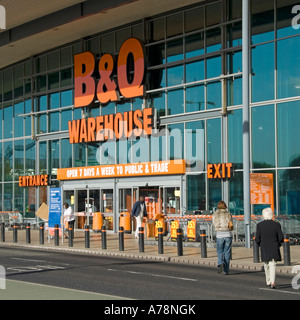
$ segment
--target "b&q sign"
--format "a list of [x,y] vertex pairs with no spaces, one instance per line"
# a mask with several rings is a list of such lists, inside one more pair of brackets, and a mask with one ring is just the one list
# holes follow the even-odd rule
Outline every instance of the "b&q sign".
[[[98,62],[94,55],[90,52],[84,52],[74,56],[74,104],[75,108],[88,106],[97,100],[103,104],[120,100],[120,95],[127,99],[142,96],[144,96],[145,92],[144,80],[145,76],[145,64],[144,45],[137,39],[131,38],[122,43],[117,60],[110,54],[103,54]],[[138,137],[142,135],[151,135],[153,126],[153,108],[145,108],[145,109],[101,116],[81,119],[68,122],[70,143],[78,143],[85,142],[102,141],[114,139],[128,138],[132,136]],[[134,72],[128,73],[130,60],[133,67]]]
[[[145,65],[144,56],[144,48],[142,44],[138,39],[130,38],[123,43],[120,49],[117,61],[117,82],[113,79],[115,66],[115,62],[114,57],[110,54],[105,54],[101,56],[98,66],[97,66],[95,56],[90,52],[84,52],[74,56],[74,73],[75,77],[74,82],[74,108],[87,106],[93,102],[96,96],[102,104],[112,101],[117,101],[120,97],[119,93],[126,98],[131,98],[145,95],[144,94],[144,84],[143,86]],[[129,81],[127,72],[128,60],[129,55],[133,56],[134,70],[133,80]],[[98,70],[100,78],[97,84],[95,76]]]

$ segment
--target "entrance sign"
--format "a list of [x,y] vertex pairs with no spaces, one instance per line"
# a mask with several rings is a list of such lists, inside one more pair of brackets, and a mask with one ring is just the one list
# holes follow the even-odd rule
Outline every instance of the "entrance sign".
[[23,176],[19,176],[19,187],[28,187],[47,186],[49,183],[49,177],[46,173],[45,175]]
[[55,224],[58,224],[60,228],[61,227],[61,223],[62,203],[62,193],[61,188],[50,188],[50,194],[49,213],[49,217],[48,224],[49,228],[54,228]]
[[[119,101],[120,94],[125,98],[131,98],[143,96],[145,92],[144,83],[145,63],[144,46],[138,39],[132,38],[128,38],[122,45],[119,52],[117,67],[117,81],[115,81],[113,72],[115,67],[114,57],[110,54],[105,54],[101,56],[98,66],[96,64],[96,57],[90,52],[84,52],[74,56],[74,107],[84,107],[89,105],[97,98],[99,102],[104,104],[113,101]],[[132,75],[129,80],[128,68],[130,59],[132,62],[134,71]],[[99,79],[98,84],[96,78],[98,77]]]
[[87,167],[65,168],[57,170],[57,179],[60,180],[92,179],[102,178],[125,177],[148,176],[160,175],[185,174],[185,160],[171,160],[169,161],[143,162],[139,163],[125,164],[111,165],[93,166]]
[[257,173],[251,173],[250,176],[250,188],[251,200],[251,204],[270,204],[271,206],[272,211],[274,212],[274,200],[273,179],[273,174]]

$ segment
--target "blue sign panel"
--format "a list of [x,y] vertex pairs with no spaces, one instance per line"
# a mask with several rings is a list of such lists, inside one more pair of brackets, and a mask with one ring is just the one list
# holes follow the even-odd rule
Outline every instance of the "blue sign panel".
[[49,216],[48,225],[50,228],[54,228],[55,224],[58,224],[60,228],[61,226],[61,222],[62,202],[62,192],[61,188],[50,188],[50,197],[49,212]]

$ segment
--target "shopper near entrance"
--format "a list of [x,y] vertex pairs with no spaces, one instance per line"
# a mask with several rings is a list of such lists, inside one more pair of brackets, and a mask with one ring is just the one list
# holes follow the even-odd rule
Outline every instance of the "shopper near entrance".
[[[69,229],[71,227],[74,233],[74,226],[75,216],[74,216],[72,207],[67,203],[64,203],[63,208],[64,206],[64,222],[65,230],[67,230],[67,225]],[[67,236],[69,235],[65,234],[66,237],[69,237]]]
[[276,288],[275,285],[276,271],[277,261],[281,261],[280,246],[283,241],[284,237],[282,232],[280,223],[273,220],[273,212],[271,208],[266,208],[262,211],[263,221],[257,224],[256,235],[255,240],[260,247],[261,251],[261,259],[264,263],[264,267],[266,280],[266,285],[274,289]]
[[146,207],[145,200],[143,196],[140,196],[139,199],[134,205],[131,213],[132,217],[135,217],[136,221],[136,225],[135,238],[138,238],[139,234],[139,227],[143,226],[142,225],[143,217],[147,217],[147,212]]
[[218,266],[218,272],[220,273],[229,274],[230,259],[231,255],[232,237],[231,231],[233,226],[232,221],[232,217],[230,213],[227,209],[227,204],[223,201],[219,201],[217,208],[212,217],[212,221],[216,232],[217,244]]

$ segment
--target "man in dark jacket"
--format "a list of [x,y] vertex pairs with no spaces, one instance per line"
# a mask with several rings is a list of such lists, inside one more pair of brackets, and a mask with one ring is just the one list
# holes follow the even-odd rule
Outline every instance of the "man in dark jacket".
[[273,221],[273,213],[271,208],[267,208],[262,211],[264,221],[258,223],[257,227],[255,240],[261,249],[261,258],[264,263],[265,274],[266,278],[266,285],[271,287],[275,289],[276,265],[277,261],[281,261],[280,246],[283,241],[284,237],[281,228],[280,223]]
[[143,226],[142,225],[142,223],[143,217],[147,217],[147,212],[145,203],[144,198],[143,196],[140,196],[139,201],[137,201],[134,205],[132,209],[131,215],[136,218],[136,225],[135,238],[138,238],[139,232],[139,227]]

